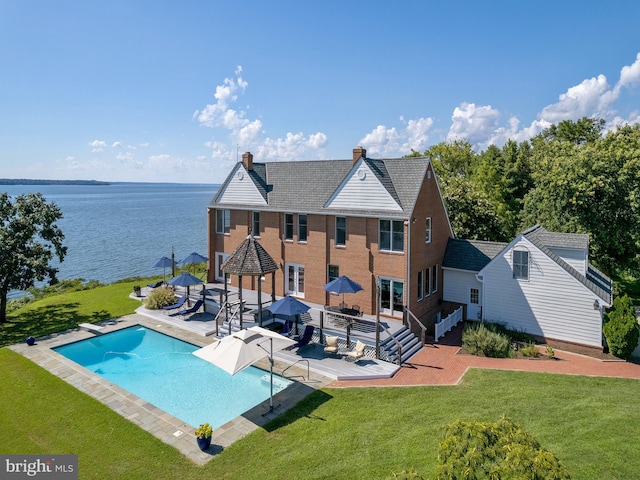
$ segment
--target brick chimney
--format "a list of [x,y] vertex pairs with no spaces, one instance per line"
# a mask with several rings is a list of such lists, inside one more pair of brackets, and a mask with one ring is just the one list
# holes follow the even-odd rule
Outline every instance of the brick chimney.
[[353,149],[353,164],[355,164],[361,157],[365,157],[366,159],[366,149],[365,149],[361,146],[358,147]]
[[253,169],[253,155],[249,152],[245,152],[242,156],[242,162],[244,166],[247,171],[252,171]]

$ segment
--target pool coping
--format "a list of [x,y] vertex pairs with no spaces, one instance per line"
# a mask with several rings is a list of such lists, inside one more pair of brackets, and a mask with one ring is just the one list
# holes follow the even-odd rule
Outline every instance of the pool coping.
[[[53,348],[96,336],[96,334],[78,329],[74,329],[37,339],[36,345],[17,344],[9,347],[76,388],[94,398],[164,442],[172,446],[195,463],[202,465],[214,458],[217,453],[285,412],[315,390],[326,386],[334,380],[315,372],[310,372],[310,378],[306,377],[307,369],[297,366],[293,366],[276,358],[274,364],[274,373],[280,374],[286,368],[288,376],[294,383],[273,396],[274,411],[269,412],[269,398],[213,431],[211,447],[204,452],[198,448],[193,427],[155,406],[105,379],[97,374],[54,351]],[[99,323],[104,329],[103,334],[138,325],[163,333],[195,345],[202,346],[209,344],[212,340],[192,332],[137,314],[133,314]],[[269,361],[265,358],[254,365],[269,372]]]

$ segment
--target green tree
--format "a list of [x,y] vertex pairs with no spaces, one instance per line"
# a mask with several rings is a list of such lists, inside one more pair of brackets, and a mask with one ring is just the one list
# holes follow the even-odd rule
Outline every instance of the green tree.
[[439,463],[436,474],[436,479],[463,479],[472,480],[487,479],[491,480],[514,479],[569,479],[570,475],[554,454],[542,448],[536,440],[508,418],[504,417],[497,422],[456,421],[445,427],[445,437],[439,448]]
[[545,141],[558,140],[573,143],[577,145],[581,145],[595,141],[601,137],[605,124],[605,119],[584,117],[576,121],[568,120],[559,122],[557,125],[553,125],[541,132],[538,136]]
[[640,336],[640,327],[637,320],[634,305],[627,295],[624,296],[615,298],[612,307],[605,315],[603,331],[609,348],[610,353],[620,358],[626,359],[630,357],[633,352],[638,345],[638,340]]
[[62,243],[65,236],[55,223],[63,217],[60,210],[54,203],[48,203],[42,194],[34,193],[17,196],[14,203],[7,193],[0,193],[0,323],[4,323],[6,319],[7,295],[11,289],[25,290],[34,286],[36,281],[42,281],[48,278],[51,284],[57,282],[56,275],[58,270],[49,264],[55,254],[58,258],[62,262],[66,254],[66,248]]

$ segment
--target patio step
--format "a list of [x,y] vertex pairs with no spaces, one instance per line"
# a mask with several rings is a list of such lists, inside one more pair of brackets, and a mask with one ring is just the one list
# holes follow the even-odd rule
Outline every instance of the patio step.
[[393,338],[401,345],[402,359],[403,364],[423,347],[418,337],[407,328],[403,326],[403,328],[390,337],[381,342],[381,354],[388,362],[397,363],[398,355],[397,345]]

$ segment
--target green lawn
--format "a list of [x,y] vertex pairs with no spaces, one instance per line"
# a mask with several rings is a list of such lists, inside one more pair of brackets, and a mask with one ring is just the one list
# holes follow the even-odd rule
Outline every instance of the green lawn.
[[21,308],[7,315],[7,322],[0,325],[0,347],[22,342],[29,336],[38,337],[76,327],[80,323],[86,322],[92,323],[117,317],[132,313],[141,305],[139,301],[127,297],[133,290],[133,285],[144,285],[153,279],[141,279],[120,282],[88,290],[74,291],[46,297],[28,304]]
[[434,471],[442,426],[458,418],[467,419],[494,420],[505,414],[520,424],[559,457],[576,479],[640,479],[640,456],[636,453],[640,440],[640,412],[636,400],[640,394],[640,382],[635,380],[480,370],[472,369],[458,386],[438,387],[326,389],[314,393],[280,418],[236,443],[204,466],[196,466],[179,453],[93,399],[83,394],[19,355],[5,348],[0,350],[0,424],[0,450],[4,453],[75,453],[79,455],[80,478],[121,479],[173,479],[226,478],[249,479],[367,479],[386,478],[391,472],[413,467],[425,475]]

